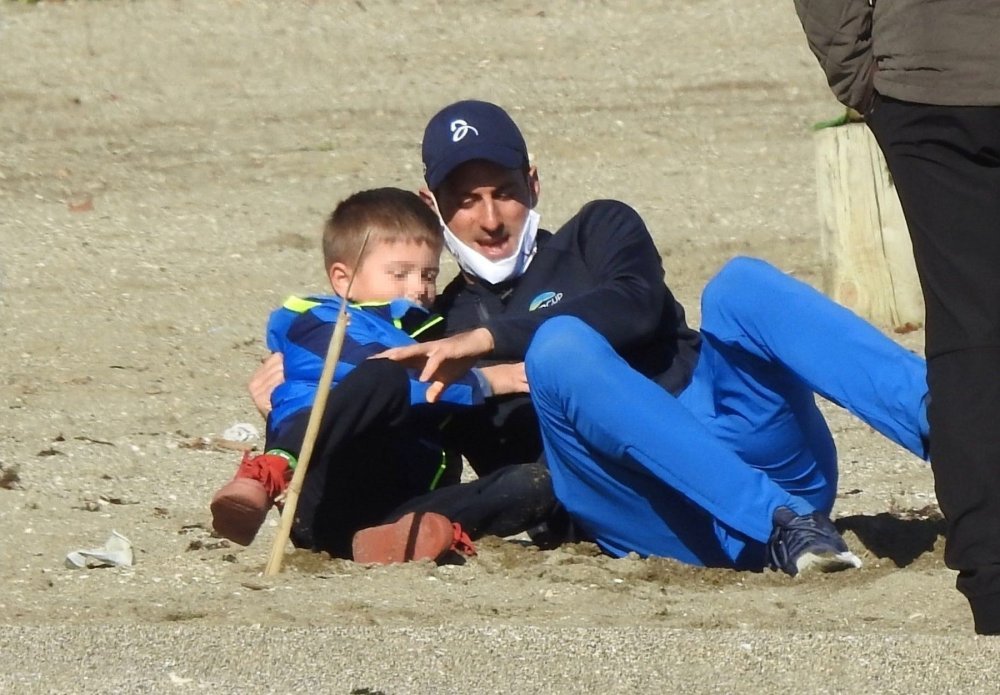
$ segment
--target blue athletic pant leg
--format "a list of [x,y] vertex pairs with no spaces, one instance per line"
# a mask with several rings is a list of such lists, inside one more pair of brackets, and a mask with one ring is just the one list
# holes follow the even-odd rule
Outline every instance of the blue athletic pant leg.
[[926,460],[927,416],[926,362],[896,343],[870,324],[809,286],[760,260],[739,257],[729,262],[705,288],[702,301],[702,332],[718,342],[754,356],[799,378],[808,389],[843,407],[904,448]]
[[[803,514],[813,510],[809,504],[792,496],[720,443],[676,398],[631,368],[598,333],[575,317],[556,317],[546,322],[537,332],[526,357],[528,377],[558,498],[582,526],[607,551],[618,556],[628,552],[673,557],[694,564],[733,565],[746,542],[727,542],[745,535],[747,541],[766,542],[772,528],[772,513],[778,506],[788,506]],[[718,538],[714,528],[715,520],[735,532]]]
[[799,379],[782,366],[769,363],[753,355],[720,342],[705,332],[698,364],[690,384],[679,396],[680,403],[692,413],[722,445],[791,494],[806,501],[813,508],[829,513],[833,506],[837,485],[837,466],[835,446],[828,427],[816,404],[813,392]]

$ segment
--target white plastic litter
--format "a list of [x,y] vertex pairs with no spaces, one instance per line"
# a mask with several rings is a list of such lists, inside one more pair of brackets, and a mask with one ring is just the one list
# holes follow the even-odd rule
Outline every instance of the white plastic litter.
[[66,557],[66,566],[71,569],[80,569],[100,567],[132,567],[134,560],[132,545],[128,539],[115,531],[113,531],[103,547],[94,549],[83,549],[70,552]]
[[236,442],[248,442],[255,441],[260,439],[260,433],[257,427],[249,423],[237,423],[226,429],[222,434],[222,438],[229,441]]

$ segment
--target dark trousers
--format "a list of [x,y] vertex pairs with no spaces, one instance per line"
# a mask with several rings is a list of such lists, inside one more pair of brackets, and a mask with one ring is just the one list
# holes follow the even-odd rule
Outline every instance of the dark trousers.
[[538,461],[542,452],[542,444],[536,412],[529,396],[525,394],[492,398],[482,406],[462,409],[456,413],[444,430],[449,446],[461,451],[477,474],[482,476],[515,463],[526,463]]
[[948,525],[945,559],[948,566],[959,571],[957,586],[970,602],[978,633],[1000,633],[1000,106],[978,107],[940,106],[904,102],[878,95],[867,119],[887,160],[908,225],[926,306],[926,351],[928,371],[931,456],[938,499]]
[[[538,463],[500,467],[470,483],[458,484],[462,462],[454,456],[435,486],[439,466],[446,462],[439,447],[451,445],[436,424],[442,417],[427,410],[432,406],[411,406],[408,376],[404,368],[388,360],[370,360],[358,366],[330,392],[296,510],[291,536],[295,546],[326,551],[337,557],[351,557],[351,541],[356,530],[395,520],[408,511],[434,511],[458,522],[473,539],[486,535],[506,536],[525,531],[545,521],[557,507],[547,469]],[[310,415],[308,410],[297,413],[275,438],[269,439],[267,446],[298,454]]]

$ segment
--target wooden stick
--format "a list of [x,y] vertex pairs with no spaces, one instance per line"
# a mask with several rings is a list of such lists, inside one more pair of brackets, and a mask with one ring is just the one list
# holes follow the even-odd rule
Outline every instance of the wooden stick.
[[297,464],[287,490],[279,528],[271,549],[269,560],[264,571],[264,576],[274,576],[280,572],[287,542],[289,538],[304,478],[310,462],[335,371],[343,345],[349,320],[347,312],[348,297],[370,236],[370,229],[365,236],[355,264],[353,273],[344,296],[341,300],[334,328],[328,348],[313,403]]

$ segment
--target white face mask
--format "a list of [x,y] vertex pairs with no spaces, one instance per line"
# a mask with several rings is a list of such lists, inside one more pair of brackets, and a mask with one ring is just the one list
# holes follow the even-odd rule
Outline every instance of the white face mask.
[[511,256],[498,260],[490,260],[461,241],[448,227],[438,209],[437,202],[431,194],[438,217],[442,226],[446,246],[462,270],[475,277],[494,284],[518,277],[524,273],[534,256],[537,249],[536,240],[540,219],[540,215],[534,209],[530,209],[521,232],[517,248]]

